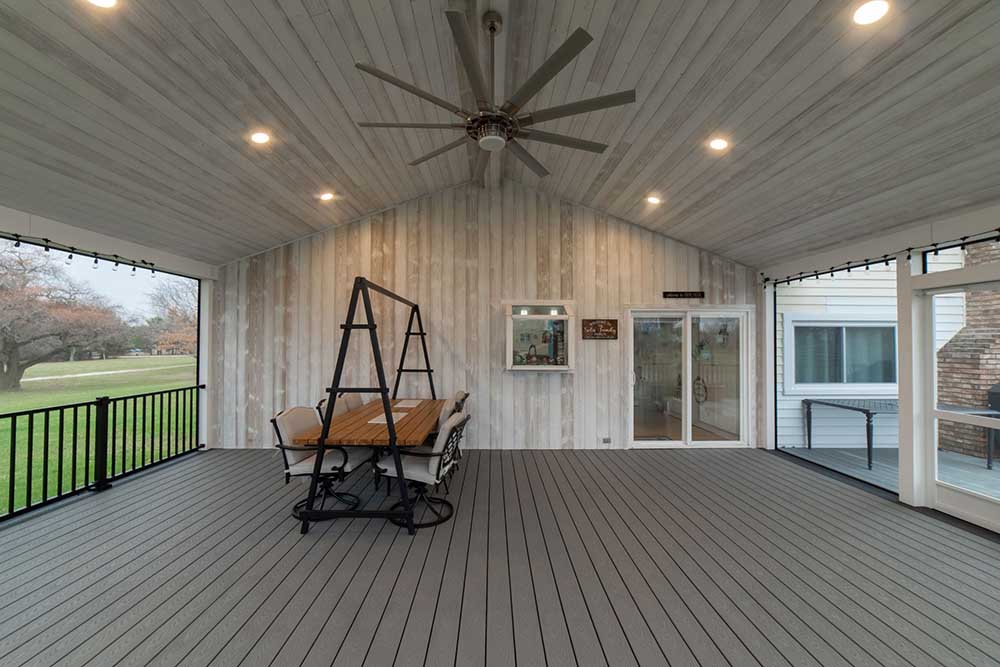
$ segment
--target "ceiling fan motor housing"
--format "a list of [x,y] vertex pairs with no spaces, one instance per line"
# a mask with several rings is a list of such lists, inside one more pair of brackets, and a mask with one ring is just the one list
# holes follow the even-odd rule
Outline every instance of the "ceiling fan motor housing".
[[507,142],[513,138],[516,131],[511,118],[505,115],[495,114],[482,114],[469,120],[467,131],[469,136],[475,140],[483,150],[493,152],[501,150],[506,146]]

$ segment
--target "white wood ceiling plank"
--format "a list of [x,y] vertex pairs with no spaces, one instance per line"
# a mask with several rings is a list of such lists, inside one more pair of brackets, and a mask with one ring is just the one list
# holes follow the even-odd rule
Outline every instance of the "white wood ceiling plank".
[[[726,197],[749,192],[775,171],[787,170],[795,164],[780,160],[781,153],[787,154],[819,133],[827,131],[825,141],[836,147],[837,127],[846,123],[848,130],[855,123],[871,119],[885,109],[891,110],[911,95],[926,91],[926,86],[941,76],[937,71],[953,69],[962,65],[967,59],[961,45],[988,27],[976,13],[953,27],[956,47],[944,54],[938,53],[937,60],[914,57],[908,49],[892,58],[885,55],[877,62],[885,69],[878,78],[879,86],[868,85],[872,79],[860,74],[848,83],[849,90],[834,90],[826,104],[812,104],[809,115],[799,117],[791,124],[783,126],[781,133],[754,145],[755,150],[770,150],[774,153],[763,167],[750,172],[742,182],[729,182]],[[713,199],[707,197],[699,205],[684,209],[684,220],[681,226],[693,224],[712,209],[722,207],[724,197]],[[740,209],[742,214],[748,213],[746,197],[741,197]],[[873,123],[870,128],[879,127]]]

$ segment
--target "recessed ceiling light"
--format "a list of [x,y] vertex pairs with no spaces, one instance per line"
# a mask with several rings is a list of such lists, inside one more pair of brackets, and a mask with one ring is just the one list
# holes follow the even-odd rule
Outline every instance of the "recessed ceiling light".
[[260,144],[267,144],[270,140],[270,136],[265,132],[256,132],[251,135],[250,139],[253,143]]
[[117,0],[89,0],[90,3],[98,7],[105,8],[111,8],[117,5]]
[[655,195],[651,195],[646,198],[647,202],[654,205],[657,205],[661,203],[661,199]]
[[853,19],[856,24],[863,25],[873,24],[885,16],[889,10],[890,4],[885,0],[872,0],[859,6],[853,14]]
[[720,137],[717,137],[710,140],[708,146],[714,150],[718,151],[725,150],[729,146],[729,142],[727,140]]
[[334,199],[334,194],[329,192],[325,192],[320,195],[319,194],[319,199],[323,201],[329,201],[333,199]]

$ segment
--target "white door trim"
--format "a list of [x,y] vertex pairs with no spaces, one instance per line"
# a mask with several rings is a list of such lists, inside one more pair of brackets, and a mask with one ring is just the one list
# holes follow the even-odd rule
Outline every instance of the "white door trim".
[[[751,314],[755,312],[754,304],[714,305],[679,307],[645,306],[629,307],[625,312],[626,334],[625,353],[627,357],[627,447],[636,449],[657,448],[748,448],[751,437],[750,410],[752,402],[753,337],[751,327]],[[684,391],[682,396],[684,409],[684,439],[679,441],[635,441],[634,436],[634,322],[636,318],[657,316],[683,316],[683,335]],[[738,441],[694,441],[692,437],[692,384],[691,317],[712,316],[738,317],[740,321],[740,436]]]

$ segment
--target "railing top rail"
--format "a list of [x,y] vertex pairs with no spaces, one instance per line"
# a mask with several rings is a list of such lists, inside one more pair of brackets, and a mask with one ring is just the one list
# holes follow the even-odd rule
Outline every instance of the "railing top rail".
[[111,401],[116,401],[127,400],[135,398],[140,398],[155,395],[177,392],[195,389],[203,389],[207,386],[203,384],[195,385],[167,389],[139,394],[135,394],[124,396],[112,397],[108,399]]
[[[0,414],[0,419],[11,418],[17,418],[34,414],[92,406],[97,403],[97,399],[94,400],[62,405],[48,406]],[[181,391],[206,388],[206,384],[199,384],[156,391],[117,397],[109,398],[109,401],[118,401],[151,396]]]

